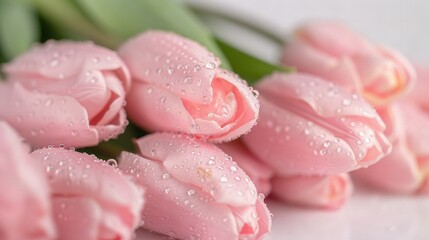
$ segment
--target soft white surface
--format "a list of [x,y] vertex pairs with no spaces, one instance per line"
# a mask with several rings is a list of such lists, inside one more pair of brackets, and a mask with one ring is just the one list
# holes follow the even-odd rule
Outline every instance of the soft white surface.
[[[414,60],[420,60],[429,65],[429,31],[427,25],[429,21],[429,0],[301,0],[297,1],[267,0],[186,0],[188,2],[243,19],[253,24],[267,29],[277,35],[286,37],[293,26],[299,23],[313,19],[334,19],[343,21],[375,42],[386,44],[398,49]],[[373,240],[429,240],[429,198],[406,196],[391,196],[360,188],[355,193],[353,197],[344,208],[338,211],[330,211],[312,210],[288,206],[272,200],[267,203],[274,215],[272,233],[268,236],[267,240]],[[274,61],[278,58],[279,46],[271,45],[267,43],[261,44],[262,39],[256,36],[252,36],[247,32],[241,32],[235,27],[215,19],[208,19],[217,34],[241,47],[270,61]],[[143,231],[138,231],[138,239],[162,240],[167,238],[160,236],[155,236]]]

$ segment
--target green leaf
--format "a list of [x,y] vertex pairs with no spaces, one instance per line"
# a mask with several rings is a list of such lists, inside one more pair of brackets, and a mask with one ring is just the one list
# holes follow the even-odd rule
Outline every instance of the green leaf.
[[70,36],[76,34],[81,35],[98,43],[107,47],[116,47],[120,43],[119,39],[109,35],[102,31],[90,21],[86,17],[74,4],[71,0],[30,0],[29,1],[42,15],[50,23],[55,25],[59,28],[64,31],[69,31],[68,35]]
[[249,84],[253,84],[265,76],[270,74],[274,72],[284,72],[289,73],[294,72],[294,68],[276,65],[266,62],[240,50],[221,40],[217,39],[217,43],[228,59],[231,65],[233,71],[238,74],[241,78],[245,79]]
[[32,43],[38,41],[39,35],[39,30],[38,21],[33,11],[29,5],[22,1],[0,1],[0,48],[5,58],[11,59],[29,49]]
[[215,42],[211,33],[196,17],[189,9],[178,1],[170,0],[78,0],[74,0],[91,19],[101,28],[105,31],[110,33],[122,40],[125,40],[141,32],[151,29],[159,29],[176,32],[181,35],[194,40],[205,46],[222,60],[224,68],[229,68],[228,62]]

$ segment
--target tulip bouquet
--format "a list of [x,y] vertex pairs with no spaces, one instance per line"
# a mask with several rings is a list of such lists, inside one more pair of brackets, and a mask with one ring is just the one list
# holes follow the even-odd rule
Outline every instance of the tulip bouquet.
[[[16,1],[0,0],[0,43],[3,79],[0,86],[0,240],[44,239],[123,240],[136,238],[135,229],[142,228],[179,239],[262,239],[270,230],[272,216],[264,201],[265,196],[302,207],[336,209],[342,206],[353,193],[353,180],[384,191],[408,194],[428,194],[429,154],[427,147],[429,135],[422,130],[429,122],[429,102],[424,93],[429,77],[429,71],[421,66],[414,67],[404,56],[394,50],[371,43],[341,24],[333,22],[314,22],[299,26],[285,44],[280,64],[272,64],[254,57],[215,37],[185,5],[172,0],[93,0],[44,0]],[[11,21],[17,28],[10,29]]]

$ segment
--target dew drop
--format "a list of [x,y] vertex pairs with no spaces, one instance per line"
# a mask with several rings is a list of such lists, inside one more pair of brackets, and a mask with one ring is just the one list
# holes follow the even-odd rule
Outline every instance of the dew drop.
[[319,154],[323,156],[327,154],[327,150],[325,149],[321,149],[319,152]]
[[193,189],[189,189],[187,192],[188,195],[191,196],[195,195],[196,191]]
[[167,194],[171,192],[171,188],[165,188],[164,191],[165,194]]
[[197,64],[197,65],[194,66],[194,72],[197,72],[201,70],[201,66]]
[[163,179],[167,179],[171,176],[167,173],[164,173],[162,176]]
[[327,140],[327,142],[326,140],[323,144],[323,147],[327,148],[331,146],[331,142]]
[[212,62],[208,62],[203,66],[207,69],[211,69],[209,70],[215,69],[216,65]]
[[109,159],[108,161],[107,159],[107,164],[113,167],[117,167],[117,165],[118,165],[116,160],[114,159]]
[[193,81],[192,77],[188,76],[187,75],[184,79],[184,83],[187,84],[192,84]]
[[345,106],[350,106],[352,102],[351,101],[351,100],[347,98],[342,100],[342,105]]
[[55,67],[59,65],[59,60],[56,58],[52,59],[49,63],[49,64],[51,67]]
[[166,99],[165,95],[164,97],[163,95],[162,98],[161,96],[159,100],[161,104],[165,103]]
[[72,130],[71,133],[72,136],[78,136],[79,134],[80,133],[76,130]]
[[174,73],[174,71],[175,71],[173,67],[169,67],[167,70],[168,74],[170,74],[170,75]]
[[236,166],[231,166],[230,168],[231,172],[234,172],[232,173],[237,172],[237,170],[238,170]]
[[223,176],[219,179],[221,180],[219,181],[224,183],[228,181],[227,177],[225,176]]

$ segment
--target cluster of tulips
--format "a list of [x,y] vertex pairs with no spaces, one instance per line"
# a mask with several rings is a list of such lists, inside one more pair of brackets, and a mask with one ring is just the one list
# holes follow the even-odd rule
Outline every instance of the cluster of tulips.
[[[179,239],[262,239],[270,230],[272,217],[264,201],[265,196],[272,196],[286,203],[302,206],[333,209],[342,206],[353,192],[352,179],[382,190],[401,193],[429,193],[427,178],[429,171],[429,130],[429,99],[425,95],[425,89],[429,83],[429,70],[414,66],[396,51],[372,44],[344,26],[333,22],[317,22],[300,26],[284,47],[281,62],[296,69],[295,73],[275,72],[263,78],[251,87],[237,75],[222,68],[219,58],[198,43],[170,32],[148,31],[129,39],[116,52],[87,42],[63,41],[50,41],[34,47],[3,66],[5,77],[0,86],[0,240],[51,239],[132,239],[136,229],[140,227]],[[137,126],[151,133],[134,140],[136,152],[122,151],[116,159],[100,159],[83,149],[120,136],[129,124],[128,119]]]

